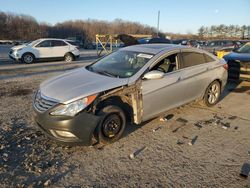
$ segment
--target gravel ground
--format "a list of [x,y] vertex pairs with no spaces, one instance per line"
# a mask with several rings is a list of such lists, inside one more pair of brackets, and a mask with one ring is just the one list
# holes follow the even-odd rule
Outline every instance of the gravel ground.
[[[245,82],[228,84],[220,102],[214,108],[206,108],[194,103],[166,112],[159,117],[140,125],[128,125],[124,137],[115,143],[102,147],[98,146],[86,147],[80,146],[70,147],[58,145],[46,137],[37,127],[32,118],[32,96],[41,81],[58,73],[54,72],[43,74],[35,74],[28,77],[20,77],[0,79],[0,177],[1,187],[41,187],[45,186],[62,187],[250,187],[250,178],[242,178],[239,174],[244,161],[250,163],[250,111],[250,82]],[[160,117],[166,117],[172,118],[167,121],[160,121]]]

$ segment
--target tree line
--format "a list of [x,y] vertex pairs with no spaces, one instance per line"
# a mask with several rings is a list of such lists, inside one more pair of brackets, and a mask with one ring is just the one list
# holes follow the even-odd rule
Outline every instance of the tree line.
[[250,33],[250,25],[246,26],[246,25],[241,26],[237,25],[226,25],[223,24],[219,25],[213,25],[209,27],[201,26],[198,30],[198,36],[201,38],[212,39],[216,38],[217,39],[229,38],[234,39],[245,39]]
[[125,21],[120,19],[116,19],[111,22],[107,21],[93,20],[94,19],[83,20],[67,21],[53,25],[46,23],[38,23],[36,19],[31,16],[21,14],[17,14],[0,12],[0,39],[13,40],[33,40],[38,38],[49,37],[65,38],[79,36],[85,40],[94,41],[96,34],[122,34],[120,33],[129,34],[152,34],[156,33],[156,29],[152,27],[135,22]]

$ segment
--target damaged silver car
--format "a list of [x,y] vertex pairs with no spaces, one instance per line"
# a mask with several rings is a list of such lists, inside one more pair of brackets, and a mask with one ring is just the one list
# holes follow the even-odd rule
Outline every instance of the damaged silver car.
[[35,120],[38,126],[52,138],[60,142],[67,143],[80,143],[84,145],[89,145],[95,142],[108,143],[113,142],[121,138],[127,123],[137,124],[158,116],[160,113],[196,100],[201,100],[208,106],[214,106],[219,100],[220,95],[224,88],[227,80],[227,65],[224,60],[220,60],[211,54],[201,50],[178,45],[164,44],[147,44],[126,47],[106,56],[90,65],[85,67],[79,68],[48,80],[42,83],[34,96],[33,105],[35,113]]

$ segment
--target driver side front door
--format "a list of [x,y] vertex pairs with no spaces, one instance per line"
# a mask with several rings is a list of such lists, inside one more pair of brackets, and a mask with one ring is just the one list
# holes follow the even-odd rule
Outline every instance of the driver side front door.
[[[166,70],[164,77],[160,79],[150,80],[142,80],[142,87],[143,109],[143,113],[142,120],[145,121],[154,117],[162,112],[181,105],[186,102],[185,97],[185,91],[187,88],[185,81],[182,81],[181,77],[182,75],[182,70],[179,69],[180,60],[181,60],[180,56],[180,52],[177,53],[171,54],[165,58],[165,62],[169,64],[169,60],[168,57],[175,55],[175,63],[172,57],[170,63],[174,63],[177,65],[174,69],[167,65],[162,65],[162,59],[154,66],[149,70],[157,70],[161,71],[165,67],[171,70]],[[162,68],[157,69],[160,62]]]

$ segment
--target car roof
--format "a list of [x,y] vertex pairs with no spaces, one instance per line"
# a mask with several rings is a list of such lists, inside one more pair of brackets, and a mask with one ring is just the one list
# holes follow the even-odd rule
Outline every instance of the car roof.
[[66,41],[66,39],[54,38],[41,38],[37,40],[61,40]]
[[126,47],[121,49],[121,50],[130,51],[135,51],[145,53],[154,54],[154,55],[159,53],[163,51],[170,51],[178,49],[182,49],[189,48],[186,46],[170,44],[141,44],[139,45],[135,45]]

